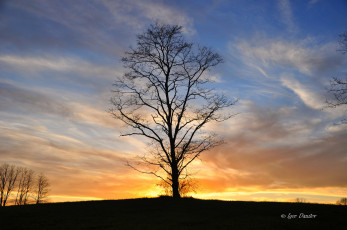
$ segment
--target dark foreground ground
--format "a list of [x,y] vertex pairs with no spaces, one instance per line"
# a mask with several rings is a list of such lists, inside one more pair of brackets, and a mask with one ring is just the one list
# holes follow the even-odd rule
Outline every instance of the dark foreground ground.
[[[37,205],[0,207],[0,229],[33,229],[37,230],[44,229],[129,229],[133,230],[140,229],[157,230],[155,229],[168,230],[197,229],[201,230],[206,229],[235,229],[239,230],[248,229],[274,229],[278,230],[287,229],[321,229],[338,230],[347,229],[347,206],[342,206],[315,204],[293,203],[258,202],[234,202],[207,200],[185,199],[176,201],[168,198],[151,198],[144,199],[81,202],[57,203]],[[299,213],[316,215],[315,218],[303,218]],[[288,220],[288,215],[298,215],[294,218]]]

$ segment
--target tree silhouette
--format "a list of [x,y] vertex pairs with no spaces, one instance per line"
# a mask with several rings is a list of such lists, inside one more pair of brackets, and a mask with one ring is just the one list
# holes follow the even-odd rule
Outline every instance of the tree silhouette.
[[297,203],[306,203],[306,199],[304,198],[296,198],[295,201]]
[[35,202],[36,204],[43,203],[48,194],[49,190],[50,189],[48,189],[50,185],[47,177],[42,173],[38,175],[36,185],[36,200]]
[[7,164],[8,163],[3,163],[0,167],[0,206],[6,206],[7,201],[16,183],[19,172],[18,168],[16,166]]
[[[347,105],[347,78],[345,77],[344,79],[342,78],[333,77],[331,81],[330,82],[330,86],[328,90],[333,97],[333,99],[331,100],[326,100],[328,107],[334,108],[343,106],[346,107]],[[345,33],[340,34],[340,39],[339,44],[340,42],[340,49],[337,50],[343,54],[346,54],[347,50],[347,31],[343,32]],[[342,120],[342,123],[347,123],[347,119],[346,118]]]
[[34,198],[37,204],[42,202],[47,197],[49,184],[48,179],[44,174],[40,173],[35,181],[35,173],[33,170],[23,167],[19,167],[15,165],[11,165],[7,163],[2,163],[0,166],[0,206],[6,206],[13,190],[17,190],[17,193],[13,201],[15,205],[24,205],[30,203],[29,198]]
[[216,93],[210,86],[211,78],[207,72],[222,62],[221,56],[208,48],[195,45],[186,41],[182,33],[182,27],[177,25],[161,25],[157,23],[150,26],[144,33],[137,36],[137,46],[126,53],[122,60],[127,72],[116,80],[115,84],[114,97],[110,100],[114,106],[110,111],[115,118],[124,122],[131,130],[121,136],[142,136],[151,141],[151,150],[140,156],[140,162],[149,168],[144,170],[129,163],[129,165],[138,171],[154,175],[160,178],[172,188],[172,194],[174,198],[180,198],[179,187],[180,181],[188,176],[187,167],[204,151],[212,148],[222,143],[211,133],[203,132],[202,128],[211,121],[219,122],[228,119],[233,115],[220,112],[235,104],[236,100],[228,99],[225,95]]
[[339,39],[340,49],[338,49],[338,51],[343,53],[344,55],[347,51],[347,31],[345,31],[345,32],[339,35],[340,39],[340,41]]
[[23,167],[20,169],[18,181],[18,189],[16,198],[15,203],[17,205],[23,205],[28,204],[29,200],[30,194],[32,191],[34,180],[34,171]]
[[345,197],[346,198],[342,198],[335,203],[338,205],[345,205],[346,207],[347,203],[347,198]]

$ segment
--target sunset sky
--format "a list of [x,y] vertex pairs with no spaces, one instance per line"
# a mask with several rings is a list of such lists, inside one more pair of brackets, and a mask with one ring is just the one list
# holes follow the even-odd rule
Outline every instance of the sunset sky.
[[347,115],[346,108],[324,109],[330,78],[346,76],[347,56],[337,52],[339,35],[347,30],[347,1],[341,0],[263,0],[168,1],[112,0],[93,1],[89,0],[6,0],[0,2],[0,161],[27,167],[47,175],[51,183],[50,201],[60,201],[133,198],[158,195],[161,191],[156,185],[159,181],[154,177],[136,172],[124,164],[147,149],[144,139],[119,136],[127,128],[109,114],[112,85],[117,76],[121,76],[125,71],[120,60],[129,47],[136,45],[136,35],[142,32],[153,22],[183,25],[186,39],[209,47],[223,56],[224,62],[209,74],[216,80],[215,87],[240,101],[231,109],[239,115],[223,123],[211,124],[206,128],[214,130],[226,143],[204,154],[190,168],[200,189],[192,196],[207,199],[291,201],[299,197],[311,202],[333,203],[347,195],[347,125],[337,125]]

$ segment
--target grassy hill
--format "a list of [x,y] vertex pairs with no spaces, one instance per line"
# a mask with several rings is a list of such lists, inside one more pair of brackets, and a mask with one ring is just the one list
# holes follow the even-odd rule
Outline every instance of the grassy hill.
[[[0,207],[0,229],[126,229],[145,229],[152,230],[161,229],[165,230],[198,229],[236,229],[240,230],[247,229],[274,229],[278,230],[285,229],[347,229],[347,206],[341,206],[317,204],[265,202],[236,202],[190,199],[174,200],[167,198],[149,198],[142,199],[77,202],[44,204],[38,205]],[[314,218],[299,218],[300,213],[307,215],[312,214],[317,216]],[[297,216],[291,219],[287,217],[289,213]]]

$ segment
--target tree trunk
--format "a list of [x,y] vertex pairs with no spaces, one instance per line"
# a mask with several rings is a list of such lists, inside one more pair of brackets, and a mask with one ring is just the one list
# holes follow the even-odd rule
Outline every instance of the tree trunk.
[[5,193],[1,192],[0,205],[1,207],[3,203],[3,198],[4,194]]
[[181,198],[179,191],[179,179],[177,167],[173,167],[172,174],[172,192],[173,198],[177,199]]

